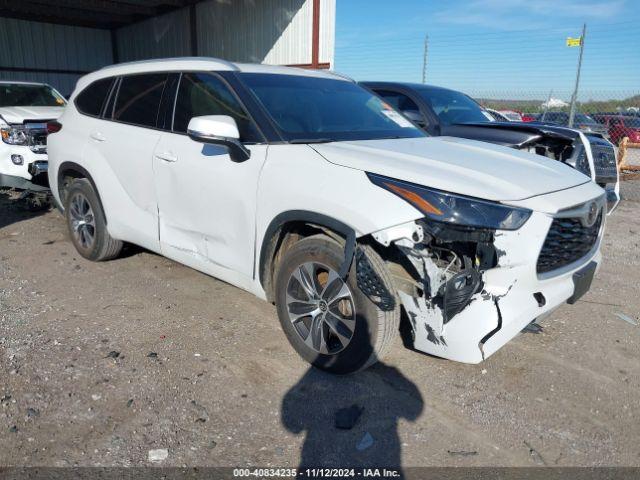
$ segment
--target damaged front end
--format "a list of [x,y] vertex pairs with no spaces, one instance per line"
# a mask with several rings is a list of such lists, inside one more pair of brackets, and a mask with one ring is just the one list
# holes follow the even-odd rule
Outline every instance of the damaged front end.
[[456,341],[450,334],[448,325],[468,316],[467,311],[474,317],[473,326],[487,333],[481,337],[489,336],[500,325],[500,315],[498,303],[499,296],[487,292],[483,278],[485,270],[497,267],[498,254],[494,242],[494,232],[489,229],[471,229],[420,220],[409,224],[375,233],[372,237],[382,245],[389,248],[387,257],[399,298],[410,322],[414,348],[432,354],[459,361],[474,363],[483,359],[481,342],[476,343],[480,357],[470,351],[454,352]]
[[[565,265],[550,274],[539,272],[539,254],[546,242],[553,218],[546,214],[441,192],[369,174],[373,182],[404,198],[426,215],[421,219],[373,233],[372,237],[382,249],[394,281],[398,297],[410,323],[414,349],[464,363],[479,363],[496,351],[531,322],[546,315],[572,296],[576,290],[572,274],[590,257],[596,258],[601,223],[591,226],[593,243],[575,263]],[[602,198],[597,204],[599,223],[606,212]]]

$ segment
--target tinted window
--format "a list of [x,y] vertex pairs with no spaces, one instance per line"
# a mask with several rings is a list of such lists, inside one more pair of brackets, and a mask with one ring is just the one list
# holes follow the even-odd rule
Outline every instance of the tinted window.
[[492,122],[494,118],[472,99],[463,93],[452,90],[448,90],[437,88],[421,88],[416,91],[427,103],[438,117],[441,125],[453,125],[462,123],[481,122]]
[[417,92],[431,107],[434,112],[438,117],[441,124],[446,125],[459,124],[475,122],[486,122],[493,121],[493,117],[487,112],[483,110],[481,106],[468,96],[460,92],[443,89],[418,88]]
[[100,116],[105,101],[113,80],[111,77],[106,79],[102,79],[94,82],[84,89],[75,99],[75,104],[77,108],[81,113],[93,116]]
[[167,78],[167,74],[155,74],[134,75],[122,77],[112,119],[141,126],[152,127],[156,127],[156,120],[164,86]]
[[240,76],[264,107],[279,129],[282,136],[289,141],[320,140],[324,141],[339,140],[422,137],[424,134],[390,106],[367,90],[349,81],[298,75],[241,73]]
[[192,117],[211,115],[229,115],[236,121],[240,134],[240,140],[244,142],[259,142],[261,139],[253,123],[246,112],[232,93],[218,77],[207,73],[183,73],[180,81],[174,116],[173,131],[186,133],[188,124]]
[[64,106],[66,102],[60,94],[50,87],[46,85],[0,83],[0,107],[21,106]]
[[408,96],[398,92],[380,90],[375,92],[384,99],[388,103],[397,110],[402,112],[407,111],[414,111],[419,112],[419,108],[412,99],[408,97]]

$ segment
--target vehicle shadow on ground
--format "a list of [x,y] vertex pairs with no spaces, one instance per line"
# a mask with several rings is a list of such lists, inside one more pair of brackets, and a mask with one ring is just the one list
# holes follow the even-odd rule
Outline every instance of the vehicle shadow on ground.
[[415,421],[423,410],[424,401],[416,385],[393,366],[379,362],[363,371],[343,376],[328,373],[311,366],[300,379],[284,396],[281,408],[282,423],[287,430],[295,434],[305,434],[305,439],[301,451],[299,472],[309,468],[390,468],[401,472],[401,442],[398,432],[399,419]]
[[10,190],[0,190],[0,229],[2,229],[16,223],[43,215],[50,211],[50,207],[33,208],[26,200],[19,198],[20,193]]

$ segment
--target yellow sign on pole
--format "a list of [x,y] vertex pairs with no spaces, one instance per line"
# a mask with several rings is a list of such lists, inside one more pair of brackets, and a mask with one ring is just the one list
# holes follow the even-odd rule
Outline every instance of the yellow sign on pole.
[[582,41],[582,37],[575,38],[569,37],[567,37],[566,41],[566,45],[569,47],[577,47],[581,46]]

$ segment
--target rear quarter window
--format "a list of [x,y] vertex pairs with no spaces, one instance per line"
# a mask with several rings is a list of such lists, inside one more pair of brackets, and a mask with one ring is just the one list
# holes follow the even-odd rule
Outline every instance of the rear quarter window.
[[145,127],[156,127],[158,113],[163,91],[167,78],[167,73],[154,73],[152,74],[146,74],[134,75],[122,77],[118,91],[113,116],[113,120]]
[[107,78],[98,80],[92,83],[87,87],[76,97],[75,102],[76,107],[80,113],[92,116],[100,116],[109,91],[113,82],[113,78]]

